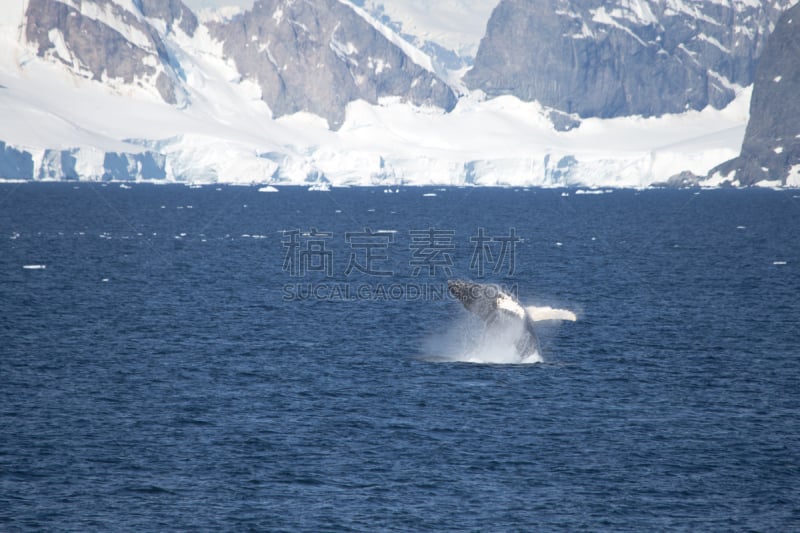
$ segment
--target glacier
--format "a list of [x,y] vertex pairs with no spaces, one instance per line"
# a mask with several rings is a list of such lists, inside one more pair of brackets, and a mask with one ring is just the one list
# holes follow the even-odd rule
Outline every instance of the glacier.
[[260,87],[242,77],[203,24],[190,37],[177,26],[161,35],[169,50],[180,64],[187,94],[181,106],[169,105],[145,87],[104,82],[74,75],[62,65],[42,59],[20,36],[25,0],[8,0],[10,5],[0,10],[0,136],[8,162],[0,164],[0,178],[19,180],[58,180],[63,179],[272,185],[378,186],[431,185],[575,187],[649,187],[686,170],[703,176],[718,163],[738,156],[748,119],[750,89],[738,87],[735,100],[721,111],[713,108],[648,118],[584,119],[570,131],[557,131],[549,118],[551,109],[510,96],[487,99],[479,90],[463,94],[452,111],[417,106],[387,97],[374,104],[359,100],[348,105],[342,127],[333,132],[323,118],[304,112],[276,118],[261,98]]

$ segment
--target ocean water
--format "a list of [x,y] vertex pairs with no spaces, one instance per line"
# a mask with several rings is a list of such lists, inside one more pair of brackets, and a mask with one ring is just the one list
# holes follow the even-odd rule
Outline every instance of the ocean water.
[[[256,188],[61,183],[0,185],[0,531],[467,531],[600,530],[800,531],[800,200],[795,193],[764,190],[638,191],[580,194],[576,191],[409,188],[389,195],[379,188],[258,192]],[[527,304],[574,312],[577,322],[540,322],[541,356],[525,365],[506,352],[466,358],[483,325],[440,290],[451,276],[500,283]]]

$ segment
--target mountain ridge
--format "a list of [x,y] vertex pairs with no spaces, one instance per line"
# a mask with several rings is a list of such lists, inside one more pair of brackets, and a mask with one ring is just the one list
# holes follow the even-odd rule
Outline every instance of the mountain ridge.
[[535,100],[567,113],[574,113],[582,117],[655,116],[711,106],[720,109],[735,97],[736,88],[750,85],[753,80],[755,61],[763,48],[765,40],[781,13],[791,4],[791,0],[745,2],[736,0],[728,2],[633,0],[609,3],[597,0],[501,0],[493,12],[475,59],[475,67],[464,76],[468,88],[482,90],[491,96],[512,94],[525,101]]
[[[220,182],[371,184],[436,184],[574,186],[645,186],[663,181],[686,167],[700,175],[738,153],[747,117],[741,113],[750,91],[729,83],[735,101],[719,111],[710,106],[649,119],[643,116],[597,120],[510,96],[487,95],[481,89],[459,95],[435,73],[429,58],[345,0],[313,2],[260,0],[253,8],[225,18],[201,21],[179,0],[11,0],[29,15],[21,20],[0,10],[0,26],[23,29],[21,42],[5,30],[0,38],[0,107],[6,119],[0,126],[0,170],[7,179],[83,179]],[[620,17],[612,10],[604,12],[613,21]],[[35,132],[26,126],[33,121],[40,125]],[[645,5],[621,0],[619,6]],[[113,47],[99,46],[106,37]],[[638,19],[649,20],[644,10]]]

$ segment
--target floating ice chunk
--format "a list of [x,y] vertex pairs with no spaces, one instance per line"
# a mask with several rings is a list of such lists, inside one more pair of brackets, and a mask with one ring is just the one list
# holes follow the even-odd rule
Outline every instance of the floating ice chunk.
[[437,195],[438,194],[431,192],[433,193],[425,193],[424,192],[423,197],[436,197]]
[[773,261],[772,265],[780,266],[787,265],[787,261]]
[[258,189],[258,192],[264,192],[271,193],[278,192],[278,190],[275,186],[267,185],[269,186],[265,186]]
[[44,270],[46,269],[46,265],[42,264],[30,264],[26,265],[23,265],[23,269],[28,270]]

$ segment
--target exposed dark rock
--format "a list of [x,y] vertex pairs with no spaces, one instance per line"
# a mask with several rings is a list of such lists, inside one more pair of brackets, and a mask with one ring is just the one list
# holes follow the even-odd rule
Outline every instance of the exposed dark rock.
[[[54,58],[70,67],[75,73],[100,81],[105,77],[120,79],[126,83],[153,84],[166,102],[173,104],[177,103],[178,84],[167,49],[157,31],[140,17],[110,0],[80,0],[79,5],[92,4],[108,18],[116,21],[115,27],[86,15],[71,5],[55,0],[30,0],[27,7],[25,33],[26,39],[37,47],[37,56]],[[171,0],[162,3],[155,0],[141,0],[137,4],[145,15],[164,19],[168,28],[177,21],[186,33],[193,33],[197,26],[196,17],[178,0]]]
[[248,11],[227,22],[208,26],[213,36],[224,43],[224,54],[234,60],[243,77],[255,80],[262,88],[262,97],[277,117],[305,110],[325,117],[332,128],[338,129],[344,120],[346,104],[358,99],[377,104],[380,97],[397,96],[413,104],[437,106],[449,111],[455,104],[456,98],[452,90],[436,76],[415,63],[400,49],[348,6],[336,0],[319,0],[312,2],[277,0],[260,0]]
[[[709,175],[718,174],[742,185],[750,185],[763,180],[780,180],[786,184],[791,168],[800,165],[800,84],[800,3],[782,16],[768,42],[758,66],[750,108],[750,116],[740,156],[713,169]],[[800,176],[795,176],[796,182],[800,185]]]
[[666,182],[652,184],[655,187],[680,188],[691,188],[698,187],[702,178],[690,171],[683,171],[678,174],[669,177]]
[[490,96],[512,94],[524,100],[537,100],[547,106],[585,117],[610,117],[630,115],[651,116],[713,106],[723,108],[736,95],[730,84],[749,85],[753,80],[755,60],[761,52],[767,35],[782,11],[792,4],[792,0],[762,1],[755,5],[688,0],[678,3],[645,0],[635,3],[594,0],[502,0],[493,12],[475,60],[475,67],[464,77],[469,87],[482,90]]
[[193,36],[198,26],[198,20],[194,13],[180,0],[139,0],[139,6],[142,13],[147,17],[163,19],[167,26],[167,30],[171,31],[175,24],[177,23],[181,30],[188,35]]
[[557,110],[551,110],[548,117],[557,131],[569,131],[580,126],[581,122],[575,115],[571,115]]

